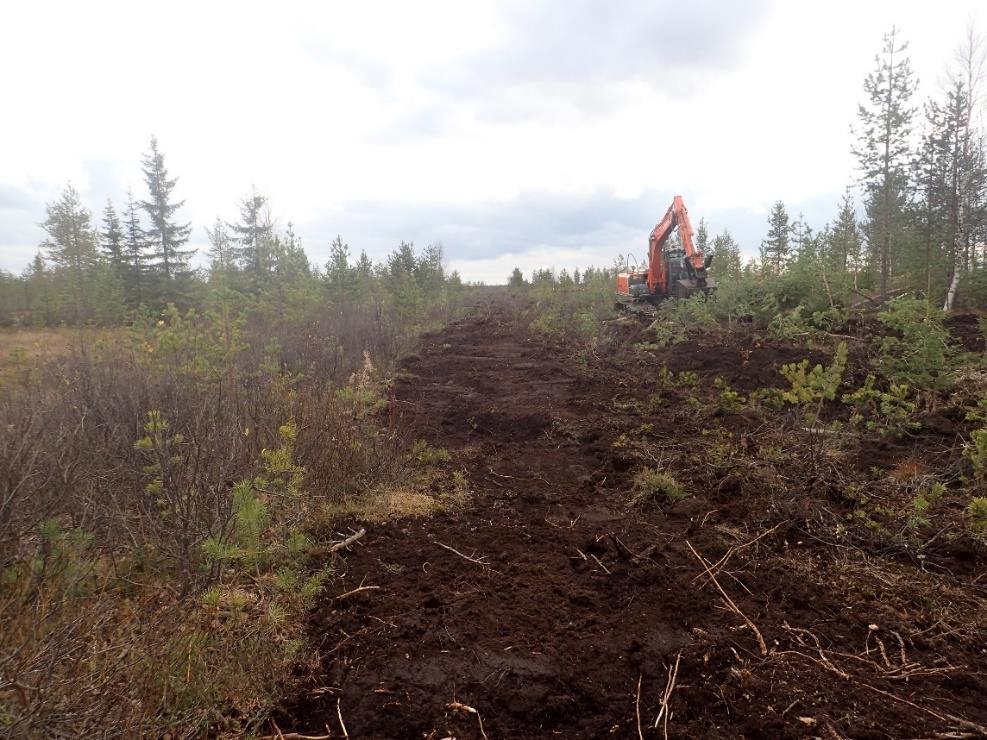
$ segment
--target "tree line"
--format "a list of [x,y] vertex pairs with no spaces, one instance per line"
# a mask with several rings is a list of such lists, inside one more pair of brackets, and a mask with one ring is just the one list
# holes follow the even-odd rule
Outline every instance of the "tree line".
[[384,260],[374,263],[364,251],[354,260],[340,236],[333,241],[326,266],[311,266],[291,223],[280,229],[272,218],[268,199],[254,188],[239,201],[238,218],[230,223],[219,217],[207,230],[209,267],[197,268],[191,263],[196,250],[188,246],[192,226],[179,216],[185,202],[174,197],[178,178],[170,175],[156,137],[140,162],[147,194],[141,199],[128,192],[119,208],[109,199],[98,222],[70,183],[56,200],[48,203],[41,227],[46,234],[34,259],[20,276],[0,271],[0,323],[39,326],[91,323],[110,325],[130,322],[141,313],[156,314],[170,304],[181,308],[204,307],[216,293],[248,299],[247,305],[272,309],[292,301],[326,302],[339,307],[372,302],[393,310],[402,320],[415,321],[432,301],[463,286],[457,272],[446,274],[442,244],[435,243],[417,252],[413,243],[404,241]]
[[[987,303],[987,150],[985,144],[982,89],[987,61],[987,43],[971,23],[956,49],[941,90],[918,106],[915,99],[918,84],[908,56],[908,46],[894,27],[885,35],[873,68],[863,82],[864,100],[858,107],[852,152],[858,163],[857,181],[844,192],[833,221],[814,231],[801,214],[792,220],[783,201],[773,203],[758,258],[743,262],[739,248],[727,230],[710,240],[704,221],[697,230],[697,244],[713,254],[718,278],[734,282],[744,278],[758,278],[825,288],[831,302],[834,292],[863,292],[883,298],[905,292],[923,296],[950,310],[961,293],[970,306]],[[858,217],[854,194],[858,195],[864,209]]]

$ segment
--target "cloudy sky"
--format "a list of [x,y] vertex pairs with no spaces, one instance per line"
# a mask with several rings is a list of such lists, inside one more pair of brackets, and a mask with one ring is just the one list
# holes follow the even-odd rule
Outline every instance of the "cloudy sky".
[[684,195],[694,221],[703,215],[713,230],[730,229],[750,254],[757,250],[769,204],[780,198],[817,228],[832,216],[841,193],[853,179],[850,126],[883,32],[894,22],[908,41],[922,96],[936,93],[953,50],[982,0],[894,1],[828,0],[570,0],[363,2],[36,2],[6,3],[0,25],[0,268],[19,272],[38,249],[45,204],[70,180],[93,211],[144,188],[138,163],[152,133],[157,136],[200,247],[214,218],[235,219],[237,200],[253,186],[269,197],[278,223],[293,222],[311,259],[321,263],[336,232],[356,251],[382,256],[404,238],[420,245],[441,240],[452,266],[468,279],[502,283],[512,267],[605,265],[620,253],[642,254],[648,231],[676,193]]

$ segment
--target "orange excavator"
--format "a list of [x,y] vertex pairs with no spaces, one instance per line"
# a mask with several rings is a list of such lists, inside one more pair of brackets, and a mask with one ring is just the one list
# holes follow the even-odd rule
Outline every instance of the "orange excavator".
[[[696,247],[693,241],[693,230],[682,197],[676,195],[666,213],[650,234],[647,270],[627,269],[617,274],[617,298],[622,303],[647,301],[654,302],[670,297],[687,298],[699,293],[708,294],[715,288],[715,283],[706,275],[713,256],[704,256]],[[667,249],[669,238],[677,227],[682,248],[676,246]]]

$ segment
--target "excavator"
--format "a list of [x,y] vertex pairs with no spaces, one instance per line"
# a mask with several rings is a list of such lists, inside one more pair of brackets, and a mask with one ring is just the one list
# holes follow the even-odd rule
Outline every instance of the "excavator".
[[[708,294],[716,287],[714,281],[707,277],[707,271],[712,261],[712,255],[704,256],[696,247],[693,241],[693,231],[682,196],[676,195],[664,216],[652,231],[649,238],[647,270],[626,269],[616,275],[618,303],[624,306],[646,302],[654,303],[669,297],[687,298],[699,293]],[[669,238],[677,227],[682,247],[666,248]]]

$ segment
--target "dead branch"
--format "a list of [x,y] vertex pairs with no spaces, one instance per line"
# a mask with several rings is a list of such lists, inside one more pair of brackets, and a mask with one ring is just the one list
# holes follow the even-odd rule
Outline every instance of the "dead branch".
[[468,556],[453,548],[440,542],[436,542],[436,544],[466,560],[483,566],[489,566],[490,564],[485,556],[481,556],[478,558]]
[[594,560],[608,575],[612,575],[611,571],[602,563],[596,555],[591,553],[590,555]]
[[677,654],[674,666],[667,666],[667,677],[666,686],[660,702],[661,708],[653,726],[657,728],[660,722],[664,719],[663,728],[663,736],[667,740],[668,736],[668,724],[671,714],[669,707],[669,702],[676,686],[677,677],[681,658],[681,650]]
[[329,740],[331,733],[317,736],[307,735],[295,732],[283,733],[278,726],[272,719],[272,724],[277,734],[262,736],[260,740]]
[[377,590],[381,587],[374,585],[368,586],[361,586],[339,595],[335,597],[338,601],[361,592],[373,590]]
[[349,734],[345,725],[341,711],[341,699],[337,696],[337,715],[339,723],[343,733],[344,738],[349,738]]
[[[782,525],[787,523],[787,519],[772,527],[751,540],[743,544],[731,547],[710,569],[714,574],[720,571],[734,554],[758,542],[778,529]],[[704,575],[699,573],[693,580],[697,580]]]
[[461,703],[457,701],[453,701],[445,705],[450,709],[476,715],[478,720],[480,732],[484,740],[489,740],[486,734],[483,726],[482,719],[477,709],[468,705]]
[[635,705],[636,721],[638,735],[640,740],[644,740],[641,723],[640,706],[641,685],[643,676],[643,674],[639,673],[639,678],[637,684],[637,689]]
[[941,714],[903,698],[877,688],[865,683],[861,683],[859,684],[883,696],[902,703],[924,712],[944,722],[952,723],[964,728],[972,730],[978,733],[982,736],[987,736],[987,726],[979,725],[970,721],[947,713]]
[[686,541],[687,546],[708,575],[710,579],[720,593],[727,608],[741,618],[750,627],[756,638],[758,643],[761,656],[768,656],[768,648],[761,632],[749,617],[741,611],[718,582],[715,576],[710,570],[705,560],[693,547],[689,541]]
[[328,551],[330,554],[338,551],[351,545],[358,540],[365,536],[366,532],[365,528],[362,528],[354,534],[332,545]]

